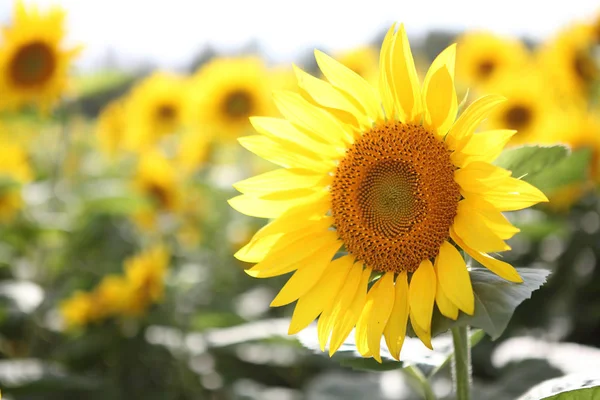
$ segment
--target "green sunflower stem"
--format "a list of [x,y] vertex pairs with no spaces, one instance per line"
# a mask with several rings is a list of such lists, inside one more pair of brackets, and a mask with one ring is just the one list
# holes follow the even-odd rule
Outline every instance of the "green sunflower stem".
[[463,327],[456,327],[451,329],[453,339],[454,349],[452,372],[455,392],[457,400],[471,400],[471,358],[468,334],[469,328],[465,326]]
[[422,395],[424,400],[437,400],[430,383],[426,376],[419,370],[419,368],[413,365],[409,365],[401,370],[411,378],[417,383],[417,389]]

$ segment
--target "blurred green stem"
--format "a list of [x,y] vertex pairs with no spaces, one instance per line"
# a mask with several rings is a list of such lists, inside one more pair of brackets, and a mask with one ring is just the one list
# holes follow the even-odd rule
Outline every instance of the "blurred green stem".
[[423,374],[419,368],[413,365],[410,365],[402,369],[403,372],[418,382],[419,389],[421,390],[425,400],[436,400],[436,398],[429,381],[425,375]]
[[456,395],[457,400],[471,400],[471,362],[470,347],[468,337],[468,331],[470,329],[466,326],[464,327],[456,327],[451,329],[454,347],[453,366],[452,370],[453,374],[453,378]]

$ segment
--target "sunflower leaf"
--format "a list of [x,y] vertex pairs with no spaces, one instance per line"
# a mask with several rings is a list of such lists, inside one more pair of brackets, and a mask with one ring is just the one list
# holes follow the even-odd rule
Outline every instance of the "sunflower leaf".
[[572,151],[569,156],[564,158],[528,179],[523,178],[547,194],[549,194],[558,189],[569,185],[585,181],[588,177],[588,173],[592,155],[592,150],[588,148],[583,148]]
[[600,380],[596,377],[574,374],[545,381],[535,386],[517,400],[594,400],[600,398]]
[[517,178],[522,177],[525,181],[529,177],[534,176],[542,171],[568,156],[569,152],[569,148],[562,145],[548,146],[523,146],[504,150],[495,161],[494,164],[505,169],[512,171],[512,176]]
[[567,185],[581,182],[587,179],[588,169],[592,154],[591,149],[583,148],[572,151],[562,145],[553,146],[526,146],[504,150],[493,164],[511,171],[513,177],[520,178],[532,184],[547,194]]
[[[485,268],[471,268],[470,273],[475,300],[475,313],[471,316],[461,313],[456,321],[443,317],[439,311],[435,308],[432,321],[432,337],[457,326],[469,326],[482,329],[495,340],[503,333],[517,306],[525,300],[531,297],[532,292],[538,289],[545,281],[550,272],[544,269],[522,268],[516,268],[523,279],[523,283],[514,283],[506,281]],[[409,336],[413,334],[412,329],[408,329]]]

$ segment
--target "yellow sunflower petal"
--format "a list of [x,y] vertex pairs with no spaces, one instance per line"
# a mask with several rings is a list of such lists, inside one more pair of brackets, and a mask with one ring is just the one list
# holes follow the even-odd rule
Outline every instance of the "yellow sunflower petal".
[[294,126],[311,135],[313,139],[329,144],[335,148],[343,154],[346,148],[345,140],[352,136],[352,132],[346,132],[341,124],[330,114],[321,108],[311,104],[298,94],[293,92],[283,91],[273,91],[273,98],[277,107],[280,111]]
[[347,94],[358,104],[363,108],[365,114],[373,121],[383,121],[383,114],[380,103],[380,100],[376,90],[363,78],[331,57],[322,52],[315,50],[315,56],[317,63],[323,74],[334,87]]
[[395,283],[394,305],[384,331],[385,339],[389,350],[392,356],[399,361],[400,354],[406,334],[409,311],[409,304],[408,295],[409,289],[406,271],[402,271],[398,276]]
[[[339,294],[332,303],[326,304],[324,309],[318,321],[318,337],[321,350],[324,351],[326,345],[335,326],[342,323],[347,310],[351,307],[359,286],[363,272],[362,263],[355,263],[351,268],[347,278],[340,290]],[[350,327],[349,333],[354,325]]]
[[409,291],[410,312],[411,320],[415,322],[423,332],[430,332],[431,322],[436,290],[436,275],[432,263],[428,260],[424,260],[413,274],[410,282]]
[[395,25],[394,23],[388,31],[383,41],[380,53],[379,66],[380,71],[378,84],[386,119],[391,122],[395,117],[395,99],[389,79],[391,76],[390,70],[391,66],[390,55],[390,49],[392,48],[395,38]]
[[274,220],[260,229],[252,238],[251,242],[261,239],[274,234],[285,233],[289,233],[303,228],[312,221],[321,220],[326,212],[330,209],[330,202],[329,197],[324,195],[320,198],[305,204],[302,204],[291,208]]
[[299,242],[303,241],[308,237],[314,235],[326,237],[330,235],[327,231],[334,221],[333,218],[328,216],[317,220],[310,220],[306,221],[301,225],[302,229],[291,230],[284,233],[277,233],[254,240],[237,252],[234,256],[242,261],[260,263],[253,267],[256,270],[267,269],[281,265],[282,261],[277,261],[262,263],[267,258],[273,260],[278,256],[282,256],[289,252],[294,245],[299,246]]
[[457,235],[459,235],[467,245],[482,252],[494,252],[510,250],[510,246],[505,243],[493,229],[488,226],[481,215],[474,210],[468,201],[461,200],[459,203],[456,217],[452,226]]
[[329,171],[335,167],[334,162],[322,159],[314,153],[299,146],[294,146],[291,142],[285,143],[265,136],[257,135],[238,138],[239,143],[245,148],[260,157],[266,160],[283,167],[308,169],[318,171]]
[[458,106],[456,91],[454,85],[454,70],[456,51],[456,45],[451,45],[441,53],[433,62],[425,78],[423,86],[424,127],[430,131],[442,136],[446,135],[453,124],[457,114]]
[[[499,211],[491,209],[480,209],[474,204],[473,207],[477,213],[481,216],[486,225],[495,232],[498,236],[504,240],[507,240],[513,237],[516,233],[520,232],[520,229],[516,227]],[[464,200],[468,202],[469,198]]]
[[390,272],[383,275],[371,288],[367,295],[367,300],[360,318],[357,323],[356,332],[357,349],[362,355],[371,354],[377,361],[381,363],[380,350],[380,346],[382,335],[394,304],[394,273]]
[[480,198],[484,200],[485,204],[489,204],[499,211],[511,211],[526,208],[539,203],[548,201],[547,197],[538,189],[525,181],[511,177],[507,177],[499,183],[494,188],[488,188],[484,191],[470,191],[466,190],[461,192],[465,198],[471,198],[475,199]]
[[431,333],[429,330],[425,330],[422,328],[416,323],[414,314],[411,311],[409,314],[412,328],[415,333],[425,346],[432,350],[433,350],[433,348],[431,342]]
[[469,315],[473,315],[474,311],[474,296],[470,278],[465,261],[459,251],[451,244],[446,241],[441,245],[439,254],[436,260],[436,271],[439,285],[440,285],[444,295],[455,305],[461,310]]
[[457,319],[459,314],[459,310],[457,306],[450,301],[450,299],[445,295],[441,286],[439,282],[439,278],[438,278],[436,290],[436,296],[435,300],[438,307],[442,315],[443,315],[453,320]]
[[[296,75],[299,87],[305,90],[312,99],[317,103],[325,107],[343,111],[355,117],[361,129],[366,129],[370,127],[370,121],[357,107],[348,100],[349,99],[328,82],[314,77],[294,65],[294,71]],[[353,143],[353,135],[345,138],[348,143]]]
[[463,168],[461,168],[455,171],[454,176],[456,182],[460,185],[463,190],[478,192],[490,188],[495,188],[507,178],[510,176],[511,172],[504,169],[485,162],[474,161]]
[[319,316],[328,304],[332,303],[342,287],[344,282],[347,277],[354,262],[354,257],[347,255],[334,260],[330,263],[320,280],[304,295],[299,298],[294,311],[289,327],[288,334],[293,334],[297,333],[306,327]]
[[387,81],[392,84],[396,110],[399,114],[401,122],[419,124],[422,116],[422,110],[421,89],[410,45],[403,25],[401,25],[390,47],[390,63],[387,69],[380,71],[387,75]]
[[523,280],[515,269],[510,264],[496,259],[487,254],[475,250],[466,245],[464,241],[451,229],[451,238],[474,259],[481,264],[497,275],[509,281],[519,283],[523,282]]
[[299,268],[283,287],[270,305],[276,307],[285,305],[295,301],[309,291],[318,281],[323,274],[326,268],[330,263],[333,257],[342,245],[340,241],[329,244],[315,253],[315,256],[303,263]]
[[466,110],[459,117],[451,128],[446,138],[446,142],[450,150],[460,151],[464,145],[468,142],[480,123],[486,118],[502,103],[506,100],[504,97],[496,95],[487,95],[476,100],[468,106]]
[[324,190],[322,191],[315,191],[308,195],[294,199],[280,200],[267,200],[252,196],[246,195],[240,195],[228,200],[231,207],[240,212],[247,215],[262,218],[275,218],[280,216],[291,208],[302,204],[321,201],[328,196],[328,192]]
[[461,151],[456,151],[451,154],[451,158],[454,164],[461,167],[471,162],[476,161],[491,162],[499,156],[511,138],[516,134],[517,130],[491,130],[478,133],[472,135]]
[[328,174],[320,173],[316,173],[310,170],[295,168],[279,169],[267,172],[238,182],[233,185],[234,188],[242,193],[257,196],[273,192],[297,189],[313,188],[318,185],[328,186],[331,178]]
[[[304,266],[315,258],[315,253],[334,247],[337,242],[337,236],[331,231],[319,231],[300,236],[284,247],[283,245],[271,252],[260,262],[251,268],[245,271],[250,276],[263,278],[276,276],[286,274]],[[316,257],[320,260],[322,258]]]
[[327,143],[320,142],[314,139],[306,133],[298,129],[289,121],[284,119],[268,117],[249,117],[250,122],[256,131],[276,141],[281,140],[285,143],[290,142],[304,149],[309,149],[323,157],[337,159],[340,155],[340,151],[336,148]]
[[367,296],[367,288],[372,269],[370,268],[365,268],[362,272],[361,278],[355,295],[349,307],[345,311],[342,318],[336,322],[331,335],[331,340],[329,348],[329,352],[330,356],[336,352],[348,336],[352,329],[356,324],[364,308]]

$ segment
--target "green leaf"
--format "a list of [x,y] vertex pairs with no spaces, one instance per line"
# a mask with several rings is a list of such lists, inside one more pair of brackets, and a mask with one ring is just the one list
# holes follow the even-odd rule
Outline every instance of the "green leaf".
[[547,194],[551,193],[560,188],[570,185],[583,182],[588,179],[589,166],[591,161],[592,154],[592,150],[588,148],[582,148],[573,151],[569,156],[559,161],[555,164],[538,173],[526,180]]
[[600,379],[596,377],[576,374],[548,380],[535,386],[517,400],[600,400]]
[[[475,311],[473,316],[461,313],[456,321],[445,317],[435,308],[432,323],[432,336],[442,333],[455,326],[469,326],[482,329],[495,341],[504,331],[517,306],[525,300],[531,297],[532,292],[538,289],[545,281],[550,272],[548,270],[527,268],[516,268],[523,279],[524,283],[513,283],[505,280],[485,268],[472,268],[469,273],[471,278],[475,299]],[[413,333],[411,329],[408,333]]]
[[503,151],[493,164],[513,172],[512,175],[516,178],[538,174],[548,167],[569,156],[569,148],[564,146],[556,145],[558,146],[524,146],[511,148]]
[[567,157],[569,153],[569,149],[563,145],[550,146],[552,147],[538,146],[525,146],[507,149],[503,151],[499,157],[495,160],[494,164],[511,171],[513,176],[517,178],[523,177],[524,180],[543,171],[548,167]]
[[571,152],[567,147],[560,145],[546,147],[542,146],[526,146],[504,150],[493,164],[511,171],[513,177],[520,178],[534,185],[545,193],[549,194],[562,187],[585,181],[588,177],[588,167],[591,161],[592,151],[588,148],[582,148]]

